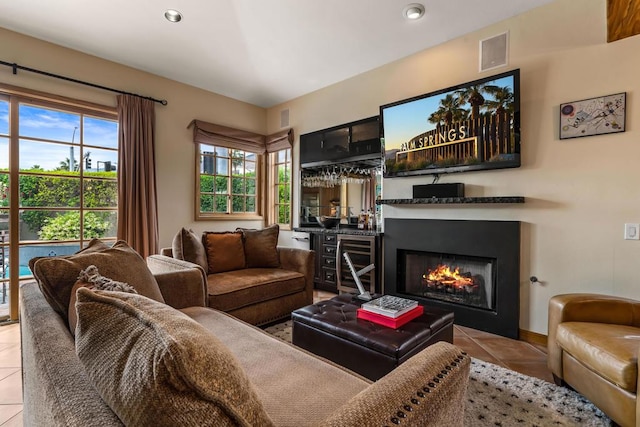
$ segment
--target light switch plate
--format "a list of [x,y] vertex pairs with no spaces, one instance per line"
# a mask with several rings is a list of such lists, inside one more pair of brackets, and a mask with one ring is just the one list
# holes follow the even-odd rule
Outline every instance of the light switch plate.
[[627,240],[640,240],[640,224],[636,223],[625,223],[624,232],[624,239]]

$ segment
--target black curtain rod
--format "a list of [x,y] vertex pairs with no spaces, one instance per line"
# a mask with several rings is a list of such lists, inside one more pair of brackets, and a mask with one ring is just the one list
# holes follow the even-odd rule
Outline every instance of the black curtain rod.
[[0,64],[13,68],[13,74],[17,74],[18,69],[55,78],[100,89],[122,94],[134,96],[156,102],[166,106],[169,103],[165,100],[161,100],[146,96],[107,87],[88,82],[67,77],[31,68],[19,65],[15,63],[11,63],[0,60]]

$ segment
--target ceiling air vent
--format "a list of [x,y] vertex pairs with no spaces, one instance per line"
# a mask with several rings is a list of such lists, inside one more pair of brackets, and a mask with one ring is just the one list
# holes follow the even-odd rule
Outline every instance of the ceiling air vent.
[[485,71],[504,66],[506,66],[508,62],[508,32],[506,32],[480,41],[480,72]]

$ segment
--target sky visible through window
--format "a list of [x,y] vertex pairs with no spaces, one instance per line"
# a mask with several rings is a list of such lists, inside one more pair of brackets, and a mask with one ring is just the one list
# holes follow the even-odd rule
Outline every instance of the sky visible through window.
[[7,135],[8,133],[9,127],[8,102],[4,101],[0,101],[0,135]]
[[8,139],[4,136],[7,136],[9,131],[9,124],[8,105],[9,105],[7,101],[0,101],[0,170],[8,170],[9,164],[9,158]]
[[[80,125],[81,115],[22,104],[19,109],[19,131],[21,137],[41,138],[50,140],[76,144],[80,144]],[[28,169],[38,164],[43,170],[53,170],[61,166],[61,162],[67,162],[73,152],[74,163],[81,161],[79,148],[56,144],[43,143],[21,139],[20,144],[20,169]],[[116,121],[84,116],[84,144],[93,145],[106,148],[117,149],[117,139],[118,125]],[[91,171],[104,170],[105,162],[110,162],[114,167],[117,163],[117,152],[86,147],[85,154],[89,151],[91,162]],[[0,103],[0,133],[8,133],[8,103]],[[0,168],[4,166],[5,161],[0,160]]]

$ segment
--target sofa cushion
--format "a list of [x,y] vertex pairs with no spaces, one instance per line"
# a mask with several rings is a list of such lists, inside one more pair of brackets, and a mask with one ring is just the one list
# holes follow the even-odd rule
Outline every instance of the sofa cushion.
[[62,315],[65,321],[68,317],[68,310],[71,297],[71,291],[81,271],[91,265],[95,265],[102,274],[114,280],[132,284],[135,279],[135,289],[141,294],[160,302],[164,302],[156,280],[148,268],[143,258],[124,241],[119,241],[110,247],[99,241],[93,242],[90,246],[73,255],[56,257],[45,257],[34,259],[30,264],[35,277],[46,299],[56,311]]
[[305,287],[305,277],[302,273],[276,268],[253,268],[208,275],[209,306],[222,311],[228,311],[302,291]]
[[[233,353],[243,369],[249,377],[265,409],[275,425],[300,427],[317,426],[338,408],[369,386],[370,381],[325,359],[320,360],[317,356],[276,338],[255,327],[246,324],[225,313],[200,307],[190,307],[181,310],[209,330]],[[353,425],[346,418],[341,425]],[[372,401],[372,405],[378,404]]]
[[271,422],[246,375],[234,357],[224,345],[198,323],[173,308],[139,295],[116,292],[94,291],[82,287],[78,292],[78,322],[76,344],[77,353],[91,381],[103,398],[126,425],[189,426],[272,426]]
[[86,287],[95,290],[118,291],[122,292],[137,293],[134,287],[124,282],[115,281],[100,274],[96,266],[91,265],[81,272],[71,291],[71,296],[68,313],[68,324],[71,334],[75,336],[75,329],[77,322],[77,315],[75,307],[77,289],[81,287]]
[[182,228],[174,237],[172,244],[172,256],[177,259],[187,261],[201,266],[205,272],[208,271],[207,253],[201,237],[198,237],[193,231]]
[[570,354],[584,365],[609,381],[630,392],[635,394],[638,377],[637,361],[638,357],[638,349],[640,345],[640,328],[632,326],[599,323],[581,322],[563,322],[558,326],[556,338],[558,345],[565,351]]
[[243,232],[244,249],[247,267],[250,268],[276,268],[280,267],[280,261],[277,248],[279,232],[279,227],[276,223],[261,230],[240,228],[235,231]]
[[206,250],[208,263],[208,273],[212,274],[246,268],[245,258],[244,249],[241,232],[205,232],[203,238]]

